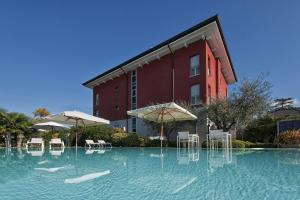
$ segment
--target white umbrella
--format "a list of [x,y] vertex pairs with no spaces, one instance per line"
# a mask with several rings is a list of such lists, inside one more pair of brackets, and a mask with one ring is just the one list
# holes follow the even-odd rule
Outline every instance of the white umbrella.
[[173,102],[169,103],[161,104],[140,108],[135,110],[127,111],[127,114],[136,117],[155,122],[160,123],[161,123],[161,129],[160,133],[161,145],[162,147],[163,131],[163,123],[167,122],[178,121],[182,121],[195,120],[198,118],[197,117],[185,109]]
[[[110,123],[108,120],[90,115],[82,112],[76,111],[64,111],[64,112],[46,117],[46,118],[57,122],[64,123],[72,125],[75,125],[77,131],[77,129],[79,124],[83,125],[84,126],[94,125],[101,124],[108,124]],[[77,134],[78,134],[76,130],[76,149],[77,147]]]
[[55,130],[71,129],[70,128],[70,127],[64,124],[56,123],[58,122],[48,121],[50,122],[38,123],[33,125],[34,128],[36,128],[44,130],[51,130],[53,132]]

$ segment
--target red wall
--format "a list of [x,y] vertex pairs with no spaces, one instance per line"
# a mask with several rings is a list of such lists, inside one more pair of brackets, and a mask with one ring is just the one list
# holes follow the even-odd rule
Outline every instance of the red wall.
[[172,57],[170,53],[168,55],[161,57],[160,60],[156,60],[145,65],[137,70],[137,107],[143,107],[148,105],[151,103],[159,103],[168,102],[172,101]]
[[[216,82],[217,78],[217,65],[216,67],[217,61],[214,56],[208,44],[209,43],[205,43],[206,53],[206,74],[207,80],[206,87],[207,91],[208,91],[209,85],[211,89],[211,97],[212,99],[217,97],[217,86]],[[209,93],[207,92],[206,97],[206,103],[208,103]],[[208,74],[209,63],[210,61],[210,74]]]
[[[190,87],[195,84],[200,84],[200,94],[202,101],[204,100],[206,88],[205,87],[205,83],[206,77],[202,75],[205,74],[205,51],[204,46],[205,42],[203,41],[198,41],[196,42],[191,44],[186,48],[182,48],[176,51],[175,54],[175,89],[174,93],[175,99],[175,101],[185,101],[189,102],[190,100]],[[200,75],[190,77],[190,59],[193,55],[194,56],[198,54],[199,55],[200,63]]]
[[226,81],[222,72],[221,71],[221,76],[219,82],[220,80],[220,86],[219,84],[220,90],[219,97],[223,98],[227,96],[227,91],[228,87],[227,89],[228,86]]
[[[188,45],[188,46],[175,51],[174,58],[174,66],[175,70],[174,77],[174,85],[175,89],[174,93],[175,101],[190,101],[190,88],[192,85],[200,83],[200,95],[203,103],[207,103],[208,98],[207,93],[209,84],[211,88],[211,97],[217,97],[218,91],[221,96],[226,96],[227,85],[221,70],[221,65],[219,60],[215,58],[207,42],[201,40]],[[146,106],[152,103],[163,103],[172,101],[172,54],[168,54],[137,69],[137,104],[138,108]],[[113,121],[127,118],[126,111],[131,109],[130,94],[130,89],[131,73],[128,73],[93,88],[94,105],[94,113],[99,109],[100,116]],[[190,77],[190,57],[199,54],[200,58],[200,75]],[[100,105],[95,107],[95,97],[98,92],[100,96]],[[208,57],[210,57],[211,63],[211,75],[208,77]],[[115,109],[117,105],[119,109]]]
[[[130,74],[123,75],[98,86],[94,87],[93,92],[93,99],[94,115],[96,114],[96,110],[98,110],[101,118],[102,117],[111,120],[115,120],[126,119],[127,116],[126,111],[130,108],[129,99],[126,98],[131,96],[130,95],[130,90],[126,87],[130,88]],[[99,95],[99,107],[94,104],[96,103],[95,99],[97,92]],[[127,81],[127,75],[128,77],[128,84],[126,83]],[[115,107],[117,106],[118,108]]]

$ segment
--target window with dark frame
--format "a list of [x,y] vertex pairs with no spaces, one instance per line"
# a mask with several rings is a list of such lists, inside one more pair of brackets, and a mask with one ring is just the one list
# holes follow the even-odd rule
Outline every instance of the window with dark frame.
[[192,85],[190,88],[190,100],[192,105],[199,105],[200,103],[200,84],[194,84],[196,85]]
[[[131,73],[131,108],[132,110],[137,109],[137,74],[136,70],[132,70]],[[132,117],[131,124],[131,128],[132,132],[136,132],[136,118],[134,117]]]
[[194,55],[196,56],[192,56],[190,59],[190,74],[191,78],[193,76],[199,75],[200,73],[200,68],[199,55]]
[[99,104],[99,94],[97,93],[95,97],[95,105],[98,106]]

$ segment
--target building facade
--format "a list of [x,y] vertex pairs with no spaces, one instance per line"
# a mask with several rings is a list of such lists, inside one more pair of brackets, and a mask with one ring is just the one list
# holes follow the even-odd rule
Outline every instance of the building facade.
[[94,115],[110,120],[112,125],[125,128],[129,131],[136,132],[142,135],[152,135],[151,130],[147,129],[141,120],[127,116],[126,111],[135,109],[158,103],[174,102],[181,101],[188,102],[196,106],[202,104],[209,104],[212,98],[220,97],[222,98],[227,96],[227,86],[237,81],[236,77],[224,38],[218,16],[214,16],[148,50],[84,83],[83,85],[93,90],[93,111]]

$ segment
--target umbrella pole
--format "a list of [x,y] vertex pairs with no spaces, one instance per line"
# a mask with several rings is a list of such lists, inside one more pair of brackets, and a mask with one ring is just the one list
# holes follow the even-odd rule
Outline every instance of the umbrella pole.
[[78,120],[76,120],[76,161],[77,159],[77,142],[78,128]]
[[164,111],[162,111],[161,120],[161,132],[160,130],[161,134],[160,132],[161,147],[162,149],[162,145],[163,133],[163,129],[164,129],[163,125]]
[[77,146],[78,134],[78,121],[76,119],[76,137],[75,135],[76,145],[75,143],[76,147],[76,151],[77,150]]
[[161,131],[160,138],[161,142],[161,146],[162,148],[162,144],[163,130],[163,122],[161,122],[161,129],[160,133]]

